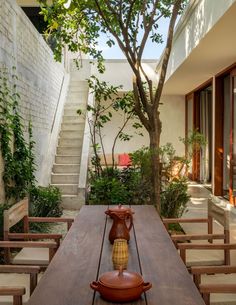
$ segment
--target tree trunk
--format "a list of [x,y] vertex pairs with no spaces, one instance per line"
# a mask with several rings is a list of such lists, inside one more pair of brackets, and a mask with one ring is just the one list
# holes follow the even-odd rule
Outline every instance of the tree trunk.
[[152,185],[152,192],[151,203],[156,206],[158,212],[160,215],[160,191],[161,187],[160,182],[161,184],[160,173],[160,165],[159,152],[160,142],[161,126],[161,122],[159,117],[159,113],[157,113],[153,115],[153,121],[152,128],[149,132],[150,141],[151,159],[152,175],[151,179]]

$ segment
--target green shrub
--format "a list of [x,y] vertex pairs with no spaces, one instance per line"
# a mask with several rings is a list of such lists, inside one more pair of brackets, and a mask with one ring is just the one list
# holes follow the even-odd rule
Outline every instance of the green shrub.
[[127,191],[124,185],[119,179],[115,177],[105,176],[103,177],[99,177],[95,179],[91,182],[90,188],[89,197],[88,199],[90,204],[122,204],[126,203],[128,195]]
[[59,217],[62,215],[61,198],[61,194],[58,188],[50,185],[51,186],[45,187],[40,187],[42,186],[34,187],[32,188],[30,192],[30,215],[40,217]]
[[177,218],[181,217],[183,213],[186,208],[187,203],[190,197],[187,193],[187,184],[185,179],[181,179],[179,180],[174,180],[169,183],[168,184],[165,189],[161,194],[161,216],[168,218]]

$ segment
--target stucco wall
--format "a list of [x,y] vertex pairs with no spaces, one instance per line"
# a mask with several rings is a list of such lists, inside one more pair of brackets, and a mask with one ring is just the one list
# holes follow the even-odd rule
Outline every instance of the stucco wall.
[[18,77],[18,89],[21,99],[19,110],[26,126],[31,119],[33,126],[33,134],[35,142],[35,152],[37,167],[36,177],[39,183],[44,185],[49,182],[49,175],[51,168],[44,169],[42,173],[42,165],[50,143],[51,133],[55,124],[54,119],[58,105],[62,83],[64,76],[64,69],[63,64],[55,63],[52,52],[38,32],[33,26],[20,7],[16,4],[15,0],[0,0],[0,65],[10,68],[15,66]]

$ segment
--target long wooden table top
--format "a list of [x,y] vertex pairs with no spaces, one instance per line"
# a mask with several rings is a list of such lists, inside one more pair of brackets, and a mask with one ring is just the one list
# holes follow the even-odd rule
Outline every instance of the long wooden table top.
[[[113,304],[102,299],[98,293],[93,292],[89,285],[92,281],[97,280],[102,273],[113,270],[111,256],[112,247],[108,240],[108,235],[112,224],[112,220],[104,214],[107,206],[83,206],[73,225],[39,283],[29,301],[28,305],[106,305]],[[145,282],[151,282],[153,287],[148,291],[138,300],[134,302],[125,304],[132,305],[205,305],[189,274],[178,254],[155,209],[151,206],[131,206],[135,212],[134,217],[134,227],[131,233],[131,239],[129,243],[129,257],[128,270],[138,272],[142,274]]]

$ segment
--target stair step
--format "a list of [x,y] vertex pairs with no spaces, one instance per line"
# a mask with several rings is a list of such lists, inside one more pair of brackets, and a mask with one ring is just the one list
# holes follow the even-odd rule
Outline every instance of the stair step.
[[64,110],[68,110],[77,109],[75,110],[79,109],[83,111],[87,110],[86,109],[86,105],[83,103],[71,103],[69,102],[64,105]]
[[60,138],[63,139],[61,138],[66,139],[73,139],[78,138],[83,136],[83,130],[73,131],[67,130],[65,131],[60,131]]
[[79,155],[81,153],[81,149],[82,143],[80,147],[63,146],[58,146],[57,149],[57,155]]
[[64,115],[67,116],[67,115],[74,116],[78,115],[77,110],[81,108],[78,107],[73,108],[67,109],[65,107],[64,111]]
[[83,123],[84,125],[85,120],[83,115],[76,114],[78,115],[74,116],[65,116],[64,114],[62,121],[62,123],[69,123],[67,122],[74,123]]
[[66,123],[62,123],[61,126],[61,130],[64,131],[82,131],[84,128],[84,124],[82,123],[72,123],[68,122]]
[[77,195],[62,195],[62,207],[65,209],[80,209],[83,204],[83,202],[82,202],[80,197]]
[[79,177],[78,173],[76,174],[71,174],[73,173],[68,174],[56,173],[51,175],[51,183],[56,184],[78,184]]
[[54,164],[52,169],[53,173],[66,173],[64,174],[71,173],[77,174],[79,173],[80,165],[78,164]]
[[50,184],[56,187],[58,187],[62,194],[73,195],[77,195],[78,193],[78,183],[76,184]]
[[73,102],[76,101],[79,103],[80,101],[80,103],[84,103],[84,101],[87,101],[88,97],[88,91],[82,91],[78,92],[72,91],[69,90],[67,94],[67,98],[66,101],[70,101],[73,100]]
[[58,145],[59,146],[65,146],[76,147],[80,147],[82,146],[82,142],[83,138],[82,136],[79,138],[70,139],[66,138],[59,138]]
[[79,155],[56,155],[55,159],[55,163],[58,164],[78,164],[80,162],[81,156]]

